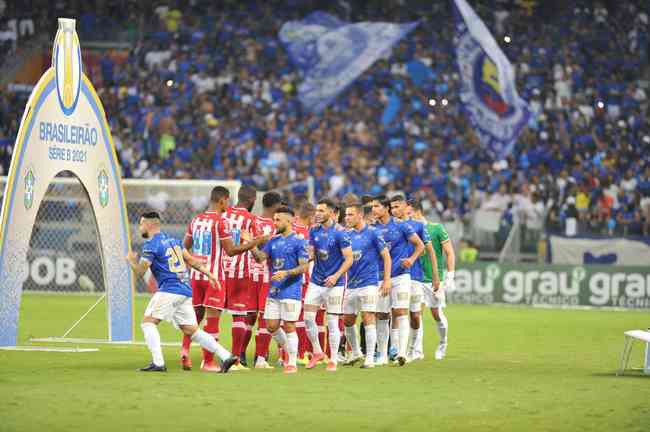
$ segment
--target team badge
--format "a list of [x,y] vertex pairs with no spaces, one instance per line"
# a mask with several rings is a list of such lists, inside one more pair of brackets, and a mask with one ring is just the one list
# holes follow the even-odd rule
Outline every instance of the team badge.
[[28,168],[27,172],[24,178],[24,205],[26,209],[30,209],[33,205],[34,193],[35,177],[31,168]]
[[108,177],[106,171],[102,168],[98,175],[98,181],[99,201],[101,206],[105,208],[108,203],[109,199],[109,182]]

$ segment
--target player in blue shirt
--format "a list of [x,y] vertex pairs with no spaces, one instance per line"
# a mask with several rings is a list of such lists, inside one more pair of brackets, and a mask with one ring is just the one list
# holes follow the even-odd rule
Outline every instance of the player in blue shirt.
[[377,222],[376,226],[389,247],[392,262],[391,271],[391,289],[390,296],[379,296],[377,304],[377,322],[378,356],[377,365],[387,364],[388,325],[391,311],[392,315],[391,345],[397,350],[396,362],[401,366],[406,363],[406,353],[408,346],[410,329],[408,313],[410,305],[411,280],[410,273],[412,267],[424,250],[424,244],[410,225],[392,218],[390,214],[390,202],[385,196],[381,196],[372,201],[373,213]]
[[[424,291],[424,272],[421,261],[419,258],[411,268],[411,285],[410,308],[410,329],[409,347],[407,353],[407,361],[423,359],[423,353],[415,353],[415,347],[419,346],[419,342],[417,339],[423,334],[419,331],[421,324],[421,314]],[[411,217],[413,211],[411,205],[417,203],[413,200],[406,201],[404,196],[398,195],[391,199],[391,212],[393,216],[400,219],[406,224],[410,225],[415,232],[424,244],[426,252],[428,251],[432,266],[436,266],[437,263],[431,240],[423,222],[416,220]]]
[[338,226],[335,218],[336,206],[331,200],[325,199],[318,202],[315,213],[317,226],[311,229],[309,235],[309,243],[314,262],[314,266],[304,303],[304,319],[308,337],[313,347],[313,354],[306,368],[311,369],[324,358],[318,337],[318,328],[316,322],[316,314],[321,305],[325,304],[327,308],[328,333],[330,350],[332,354],[327,366],[327,371],[334,372],[337,368],[337,355],[341,334],[338,324],[342,309],[345,279],[344,275],[353,263],[352,251],[348,234],[343,228]]
[[352,348],[352,357],[344,364],[353,365],[359,360],[363,358],[357,338],[355,325],[357,313],[361,312],[365,330],[366,354],[362,368],[374,368],[374,358],[377,336],[375,318],[379,279],[379,266],[382,266],[383,279],[382,288],[384,297],[390,293],[391,279],[391,259],[388,248],[378,230],[366,224],[362,204],[355,203],[348,206],[345,211],[345,221],[349,231],[354,262],[348,271],[348,283],[343,306],[344,313],[345,335]]
[[158,212],[147,212],[142,215],[139,225],[139,230],[143,238],[147,239],[143,247],[142,256],[139,261],[136,252],[130,251],[127,256],[128,262],[137,277],[141,277],[150,269],[158,284],[159,290],[151,299],[145,312],[141,326],[146,343],[152,355],[153,362],[148,366],[139,370],[145,372],[166,372],[166,368],[162,352],[160,338],[157,326],[162,320],[169,321],[205,349],[216,354],[222,361],[221,372],[225,374],[238,359],[224,348],[209,334],[199,329],[192,303],[192,293],[188,283],[188,265],[207,276],[213,286],[220,287],[216,276],[209,269],[182,247],[180,241],[160,231],[161,221]]
[[[296,235],[292,228],[293,211],[286,207],[281,207],[276,212],[273,219],[277,235],[264,245],[261,251],[256,248],[251,251],[257,262],[263,262],[268,260],[271,273],[271,285],[267,299],[264,312],[267,328],[281,348],[288,354],[288,359],[284,363],[284,373],[297,373],[296,363],[298,350],[298,338],[295,324],[299,317],[301,309],[301,295],[303,275],[308,270],[309,256],[306,241]],[[284,331],[280,325],[281,320],[284,324]]]

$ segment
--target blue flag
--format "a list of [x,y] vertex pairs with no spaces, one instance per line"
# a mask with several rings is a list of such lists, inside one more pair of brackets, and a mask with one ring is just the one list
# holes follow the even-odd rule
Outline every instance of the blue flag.
[[396,92],[392,91],[389,94],[388,102],[383,112],[381,121],[384,126],[388,126],[398,115],[401,109],[401,98]]
[[298,86],[298,97],[306,110],[317,113],[322,111],[349,85],[378,59],[387,54],[391,47],[417,26],[417,22],[402,24],[371,22],[349,23],[323,12],[314,12],[302,20],[285,22],[280,31],[279,38],[286,48],[292,62],[301,75],[302,81]]
[[484,147],[497,157],[502,158],[510,154],[523,127],[527,124],[530,114],[528,103],[518,96],[515,84],[514,69],[484,24],[465,0],[454,0],[455,29],[456,33],[454,40],[458,66],[462,84],[460,97],[464,108]]

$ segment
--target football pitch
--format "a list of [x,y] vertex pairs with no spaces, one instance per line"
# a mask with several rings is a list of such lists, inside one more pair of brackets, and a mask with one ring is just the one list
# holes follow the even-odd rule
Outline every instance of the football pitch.
[[[134,372],[151,360],[146,347],[96,345],[100,352],[66,353],[0,351],[0,431],[66,431],[86,429],[94,431],[244,431],[403,431],[407,430],[454,431],[650,431],[650,378],[633,372],[623,377],[615,377],[625,330],[649,327],[650,315],[646,312],[558,310],[489,306],[452,305],[447,309],[450,325],[448,357],[442,361],[432,359],[438,336],[428,316],[425,334],[426,359],[400,367],[384,367],[367,370],[339,366],[338,373],[326,373],[323,366],[311,371],[300,369],[298,375],[284,376],[279,369],[231,373],[226,375],[182,371],[177,361],[179,348],[166,347],[164,351],[169,370],[167,374],[147,374]],[[61,335],[96,299],[88,296],[27,294],[23,297],[20,320],[20,345],[28,344],[28,338]],[[69,336],[100,339],[107,334],[105,306],[99,307]],[[168,323],[160,326],[163,341],[179,341],[179,337]],[[643,350],[639,343],[633,350],[631,366],[641,365]],[[221,331],[223,343],[229,348],[229,317],[225,317]],[[135,304],[138,322],[148,299],[140,296]],[[192,346],[194,365],[200,365],[200,348]],[[136,339],[143,340],[137,326]]]

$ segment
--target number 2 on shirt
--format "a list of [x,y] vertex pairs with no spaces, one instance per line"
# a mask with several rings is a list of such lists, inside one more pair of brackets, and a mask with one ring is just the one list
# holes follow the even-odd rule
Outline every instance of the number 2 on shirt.
[[177,245],[172,248],[167,248],[166,253],[167,258],[168,256],[168,266],[171,272],[178,273],[182,273],[186,272],[186,265],[184,261],[182,251],[180,247]]

